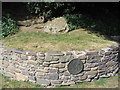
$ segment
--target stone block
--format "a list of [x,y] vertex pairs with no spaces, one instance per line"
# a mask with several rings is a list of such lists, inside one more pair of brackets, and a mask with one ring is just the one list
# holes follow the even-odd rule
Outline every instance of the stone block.
[[60,51],[49,51],[48,50],[47,55],[54,56],[63,56],[65,54]]
[[99,51],[98,53],[98,50],[94,50],[90,49],[89,50],[85,50],[86,54],[89,55],[98,55]]
[[58,73],[58,68],[51,68],[50,70],[49,68],[49,73]]
[[37,69],[34,71],[38,72],[42,72],[47,73],[48,71],[49,70],[41,69]]
[[2,60],[2,66],[6,68],[8,67],[9,63],[8,61],[4,60]]
[[99,73],[96,71],[89,71],[85,73],[88,75],[91,75]]
[[59,68],[64,68],[65,66],[65,64],[64,64],[58,63],[60,64],[51,64],[50,67]]
[[51,84],[53,85],[58,84],[60,84],[64,81],[60,80],[51,80]]
[[54,73],[46,73],[45,76],[46,79],[53,80],[57,80],[58,78],[58,74],[56,73],[52,74]]
[[21,81],[28,81],[28,78],[23,75],[20,73],[15,73],[16,79],[16,80]]
[[49,86],[50,85],[50,81],[45,79],[37,78],[36,77],[37,81],[36,83],[41,85],[44,86]]

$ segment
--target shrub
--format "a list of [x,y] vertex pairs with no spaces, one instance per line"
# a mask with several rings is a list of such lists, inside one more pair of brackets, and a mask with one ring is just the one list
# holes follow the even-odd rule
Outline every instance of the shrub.
[[7,15],[2,17],[2,27],[1,31],[2,29],[1,36],[4,37],[10,36],[18,32],[19,30],[18,25],[17,27],[16,21],[11,18],[9,14],[7,14]]
[[50,19],[54,17],[58,17],[64,15],[62,14],[70,13],[75,9],[74,4],[74,3],[65,2],[67,3],[63,2],[57,2],[59,3],[53,2],[29,2],[26,4],[27,8],[27,9],[30,13],[39,15],[43,15],[44,16],[46,20]]

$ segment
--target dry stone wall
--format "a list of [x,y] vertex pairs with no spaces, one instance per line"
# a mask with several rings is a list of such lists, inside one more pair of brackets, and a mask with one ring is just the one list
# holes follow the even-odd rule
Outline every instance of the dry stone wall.
[[91,81],[96,80],[100,78],[104,78],[116,75],[119,69],[118,58],[118,53],[119,49],[118,45],[113,45],[113,46],[101,49],[102,50],[95,50],[75,51],[66,51],[68,52],[62,51],[49,51],[45,53],[39,52],[34,52],[25,50],[11,49],[5,48],[1,46],[0,47],[1,48],[0,50],[2,51],[0,55],[0,72],[4,75],[10,78],[10,79],[14,79],[20,81],[28,81],[39,84],[46,87],[53,86],[70,85],[74,85],[79,82],[87,81]]

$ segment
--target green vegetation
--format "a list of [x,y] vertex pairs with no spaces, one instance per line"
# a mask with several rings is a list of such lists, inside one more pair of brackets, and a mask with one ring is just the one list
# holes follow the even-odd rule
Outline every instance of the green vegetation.
[[4,39],[3,42],[4,43],[6,47],[13,48],[23,49],[27,50],[38,51],[46,52],[47,51],[54,51],[59,50],[57,51],[61,50],[59,51],[77,50],[94,49],[98,49],[103,48],[109,46],[113,45],[111,44],[116,44],[116,43],[107,39],[103,36],[98,37],[97,35],[92,33],[93,34],[89,34],[89,32],[85,30],[83,30],[77,29],[79,30],[75,30],[65,34],[57,35],[50,34],[39,31],[29,31],[21,32],[15,35],[15,37],[7,38]]
[[17,27],[16,21],[11,18],[9,14],[5,15],[7,16],[2,16],[2,30],[1,28],[2,32],[1,34],[3,34],[0,36],[5,37],[10,36],[18,32],[19,30],[18,25]]
[[2,75],[2,88],[43,88],[43,87],[37,84],[36,84],[29,82],[25,82],[13,80],[10,80],[9,78]]

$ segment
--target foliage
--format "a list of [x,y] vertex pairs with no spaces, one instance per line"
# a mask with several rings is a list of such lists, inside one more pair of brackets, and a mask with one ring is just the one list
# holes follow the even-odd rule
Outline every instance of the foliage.
[[68,13],[72,12],[75,8],[72,3],[68,3],[67,1],[67,3],[63,2],[57,2],[59,3],[53,2],[40,2],[42,3],[38,2],[28,2],[27,4],[27,8],[30,13],[35,14],[43,15],[44,16],[46,20],[51,19],[53,17],[57,17],[62,15]]
[[2,32],[1,34],[3,34],[0,36],[5,37],[10,36],[18,32],[19,30],[18,25],[17,27],[16,21],[11,18],[9,14],[7,14],[7,15],[2,17],[2,30],[1,28]]
[[64,16],[64,17],[66,20],[68,24],[70,30],[73,30],[81,28],[87,28],[85,29],[92,31],[90,32],[94,32],[95,31],[101,33],[99,34],[108,35],[120,35],[120,31],[118,27],[118,22],[119,22],[117,18],[114,16],[113,15],[109,16],[107,16],[111,14],[107,14],[106,17],[105,17],[101,15],[102,16],[97,16],[93,18],[90,14],[67,14],[65,15]]

